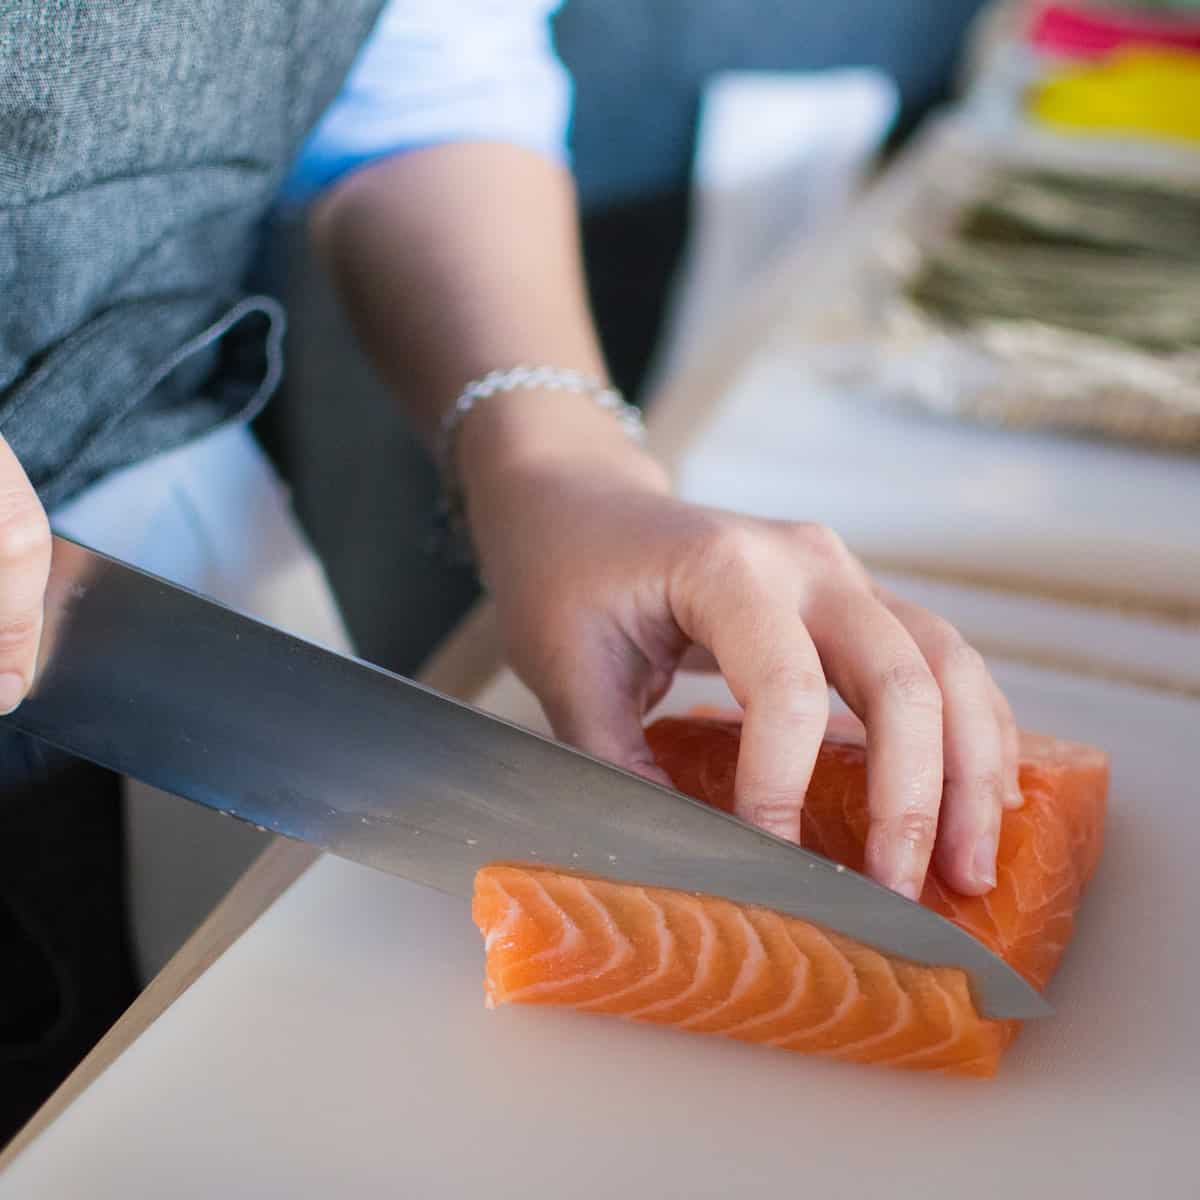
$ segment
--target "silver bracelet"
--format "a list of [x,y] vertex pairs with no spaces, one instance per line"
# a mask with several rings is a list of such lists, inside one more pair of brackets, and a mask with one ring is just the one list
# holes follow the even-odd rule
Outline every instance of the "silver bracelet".
[[442,501],[439,514],[440,535],[438,540],[453,562],[463,565],[473,562],[474,558],[466,525],[464,500],[456,462],[457,434],[463,422],[479,401],[497,394],[519,390],[562,391],[586,396],[602,409],[612,412],[630,439],[640,444],[645,440],[645,428],[640,410],[626,402],[621,391],[577,370],[548,366],[522,366],[495,370],[465,386],[443,418],[440,428],[436,456],[442,487]]

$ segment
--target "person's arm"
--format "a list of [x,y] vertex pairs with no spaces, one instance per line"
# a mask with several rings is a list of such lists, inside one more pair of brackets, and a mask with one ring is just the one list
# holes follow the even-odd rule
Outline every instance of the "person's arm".
[[0,435],[0,716],[13,711],[24,698],[33,682],[43,625],[43,606],[52,555],[51,533],[48,519],[37,494],[7,441]]
[[[392,157],[349,175],[314,205],[310,221],[315,243],[378,370],[407,401],[420,434],[431,440],[448,404],[466,383],[496,367],[545,362],[603,376],[604,362],[589,315],[581,265],[573,183],[565,168],[534,152],[500,142],[451,143]],[[611,431],[612,421],[597,413],[596,426]],[[464,427],[463,454],[474,439]],[[591,415],[585,403],[579,415]]]
[[[694,643],[712,652],[746,716],[735,790],[739,814],[783,836],[797,837],[802,799],[825,727],[831,683],[867,725],[872,824],[866,867],[882,882],[915,896],[935,845],[944,878],[965,893],[985,892],[993,881],[1001,807],[1016,803],[1016,736],[1010,711],[979,657],[945,621],[883,594],[836,536],[820,526],[759,520],[678,502],[658,465],[627,441],[614,419],[581,396],[548,392],[499,395],[481,403],[460,428],[459,455],[471,528],[517,671],[539,696],[558,735],[602,757],[656,776],[641,730],[643,713],[663,694],[684,652]],[[497,145],[463,144],[424,150],[381,162],[345,178],[314,208],[313,233],[373,361],[428,435],[466,381],[494,369],[529,363],[604,371],[584,298],[573,190],[566,171],[534,154]]]

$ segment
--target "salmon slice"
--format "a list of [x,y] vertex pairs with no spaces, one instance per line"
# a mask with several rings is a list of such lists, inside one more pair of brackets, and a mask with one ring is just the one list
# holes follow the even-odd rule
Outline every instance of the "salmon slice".
[[[984,1019],[974,1009],[962,970],[911,963],[789,915],[712,896],[617,882],[550,868],[496,864],[477,873],[472,914],[486,941],[486,1002],[559,1005],[853,1061],[974,1076],[992,1076],[1020,1023]],[[1082,892],[1101,855],[1109,763],[1100,750],[1035,734],[1022,734],[1020,779],[1025,807],[1004,814],[995,890],[983,897],[961,897],[931,872],[920,900],[995,950],[1038,988],[1044,988],[1067,946]],[[803,810],[802,844],[853,869],[861,871],[867,830],[866,755],[861,726],[834,721],[822,746]],[[741,726],[734,717],[693,716],[658,720],[646,732],[655,757],[680,791],[730,812]]]

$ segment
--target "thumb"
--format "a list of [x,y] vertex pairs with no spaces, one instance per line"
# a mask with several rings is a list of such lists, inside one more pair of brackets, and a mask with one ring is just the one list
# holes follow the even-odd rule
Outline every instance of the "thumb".
[[43,622],[42,610],[51,560],[52,541],[48,521],[36,494],[18,460],[6,441],[0,436],[0,713],[10,713],[23,699],[33,680]]
[[659,679],[634,647],[622,653],[596,652],[575,656],[565,678],[530,682],[557,737],[587,753],[666,786],[672,786],[668,775],[658,766],[643,734],[643,715],[665,692],[670,676]]

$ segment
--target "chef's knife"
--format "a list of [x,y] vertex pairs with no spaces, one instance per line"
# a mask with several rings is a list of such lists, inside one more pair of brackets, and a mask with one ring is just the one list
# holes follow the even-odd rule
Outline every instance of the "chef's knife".
[[39,668],[32,693],[6,722],[80,756],[242,820],[443,891],[469,897],[476,869],[489,862],[513,861],[566,867],[622,880],[709,893],[789,912],[914,961],[965,968],[977,1003],[988,1016],[1031,1019],[1051,1011],[1041,996],[1009,966],[956,926],[851,871],[673,792],[371,665],[318,647],[66,539],[56,536]]

